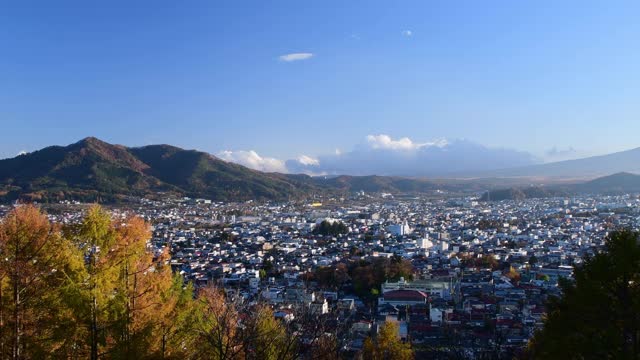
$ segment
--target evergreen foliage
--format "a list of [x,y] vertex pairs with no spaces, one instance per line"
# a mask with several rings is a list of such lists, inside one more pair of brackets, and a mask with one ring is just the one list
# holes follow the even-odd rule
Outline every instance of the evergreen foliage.
[[596,255],[574,270],[574,281],[562,280],[561,285],[563,294],[562,298],[552,298],[548,305],[546,322],[543,329],[536,333],[529,346],[529,357],[538,359],[640,359],[640,252],[639,233],[625,230],[610,234],[605,251]]
[[324,220],[317,226],[313,229],[313,234],[317,235],[330,236],[337,236],[341,234],[348,234],[348,227],[343,223],[339,221],[330,221]]

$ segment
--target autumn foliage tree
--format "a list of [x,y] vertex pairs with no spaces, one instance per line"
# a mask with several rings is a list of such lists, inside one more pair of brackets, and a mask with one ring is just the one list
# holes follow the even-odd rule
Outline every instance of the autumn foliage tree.
[[295,359],[297,352],[297,342],[294,336],[288,333],[286,328],[280,320],[275,319],[273,311],[268,305],[261,304],[252,307],[249,312],[250,316],[244,316],[242,323],[244,331],[242,335],[245,352],[245,358],[252,359],[278,360]]
[[25,358],[160,358],[184,356],[189,339],[193,306],[193,289],[178,275],[172,274],[168,261],[169,252],[155,253],[148,248],[149,227],[141,218],[131,217],[113,222],[109,213],[98,207],[91,208],[81,223],[61,231],[59,227],[51,224],[46,216],[33,206],[18,206],[0,222],[0,251],[3,259],[0,263],[0,354],[2,358],[20,359]]
[[169,255],[167,248],[161,254],[155,254],[147,248],[147,242],[150,238],[149,225],[138,217],[129,217],[123,222],[115,225],[117,236],[117,242],[113,249],[114,256],[117,260],[115,266],[119,267],[118,284],[118,308],[121,312],[114,334],[115,346],[114,351],[120,353],[122,358],[140,358],[143,354],[154,353],[167,354],[167,345],[161,337],[156,335],[160,333],[163,326],[167,324],[165,320],[174,321],[173,315],[180,296],[180,289],[174,288],[174,281],[170,266],[168,265]]
[[245,305],[237,301],[229,301],[221,289],[214,287],[207,287],[200,290],[198,298],[198,318],[193,326],[196,336],[196,358],[217,359],[239,359],[292,360],[297,358],[297,350],[298,339],[286,327],[283,323],[274,318],[273,310],[265,304],[251,305]]
[[355,292],[359,295],[365,297],[370,297],[373,290],[377,291],[385,281],[397,281],[402,277],[408,280],[413,278],[413,266],[410,260],[395,255],[390,258],[375,258],[368,261],[353,262],[349,268],[348,274],[353,284]]
[[158,315],[156,327],[153,336],[156,341],[156,346],[152,348],[152,358],[158,358],[162,359],[169,358],[173,359],[184,358],[191,353],[194,348],[195,337],[192,332],[192,325],[195,319],[196,305],[194,298],[194,289],[191,283],[185,285],[182,276],[178,274],[174,274],[172,278],[172,283],[170,288],[164,289],[160,295],[162,304],[161,311]]
[[244,349],[238,331],[239,314],[233,303],[226,302],[224,293],[219,288],[209,287],[200,290],[198,298],[198,318],[194,326],[194,331],[196,335],[199,352],[203,354],[208,353],[213,359],[240,359],[243,355]]
[[376,258],[369,260],[365,260],[355,261],[348,264],[342,262],[332,266],[317,267],[311,276],[307,277],[308,280],[315,280],[322,287],[328,289],[338,289],[350,280],[357,295],[367,298],[371,296],[372,292],[378,291],[382,283],[386,281],[396,281],[403,277],[407,279],[413,279],[413,266],[410,260],[395,255],[390,258]]
[[57,352],[70,345],[69,336],[66,332],[66,326],[70,320],[70,311],[64,306],[66,289],[70,282],[78,281],[77,272],[81,267],[76,250],[62,237],[58,228],[50,224],[46,216],[33,206],[19,206],[9,213],[0,224],[0,249],[1,255],[0,270],[0,351],[3,358],[36,358]]
[[174,356],[182,353],[183,345],[189,342],[187,338],[187,313],[192,307],[192,294],[185,290],[181,281],[174,276],[168,263],[169,255],[167,251],[157,254],[151,251],[147,245],[150,238],[149,225],[136,216],[113,222],[108,212],[97,206],[90,209],[83,222],[72,232],[75,243],[84,252],[86,280],[76,285],[80,301],[78,305],[78,323],[84,324],[88,331],[85,344],[78,347],[87,351],[89,358],[96,359],[107,356],[111,358],[152,358]]
[[362,353],[364,359],[379,360],[410,360],[414,358],[413,352],[409,344],[402,342],[398,335],[399,327],[397,323],[393,322],[385,322],[380,328],[378,333],[375,339],[369,338],[365,339],[364,347]]
[[[297,359],[305,352],[308,359],[339,359],[340,345],[337,328],[328,326],[331,321],[319,317],[302,307],[296,314],[296,321],[283,321],[275,318],[272,308],[266,304],[246,304],[228,298],[221,289],[205,287],[196,292],[193,286],[171,270],[168,250],[152,248],[150,244],[150,225],[138,217],[114,217],[99,206],[90,207],[81,222],[63,227],[52,224],[38,208],[31,206],[18,206],[0,222],[0,358],[17,359],[61,358],[70,359],[262,359],[284,360]],[[333,274],[341,282],[347,281],[349,275],[345,265]]]

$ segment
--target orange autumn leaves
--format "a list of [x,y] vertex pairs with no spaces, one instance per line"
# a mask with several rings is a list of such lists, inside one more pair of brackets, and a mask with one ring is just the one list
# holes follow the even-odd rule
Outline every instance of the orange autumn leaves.
[[76,358],[157,358],[179,356],[183,350],[186,318],[181,312],[189,312],[192,289],[183,285],[182,279],[173,276],[169,265],[167,252],[156,256],[146,247],[150,237],[149,226],[141,218],[131,217],[115,223],[108,213],[98,207],[91,208],[81,224],[64,228],[51,224],[46,216],[33,206],[18,206],[0,222],[0,349],[0,358],[36,358],[51,357]]
[[36,207],[26,205],[17,207],[0,221],[0,358],[17,359],[63,358],[74,359],[293,359],[298,356],[298,340],[286,326],[274,318],[273,310],[264,304],[248,307],[228,301],[219,288],[204,288],[198,292],[179,275],[171,272],[169,250],[159,251],[149,247],[150,226],[139,217],[131,216],[124,219],[112,219],[111,214],[98,206],[90,207],[79,224],[63,226],[54,224]]

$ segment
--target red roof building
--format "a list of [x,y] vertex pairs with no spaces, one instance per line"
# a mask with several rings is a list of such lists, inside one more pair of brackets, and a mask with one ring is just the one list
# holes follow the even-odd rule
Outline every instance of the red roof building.
[[386,292],[379,298],[379,305],[389,304],[392,305],[401,306],[421,304],[427,304],[428,296],[425,292],[417,290],[400,289],[402,290],[394,290]]

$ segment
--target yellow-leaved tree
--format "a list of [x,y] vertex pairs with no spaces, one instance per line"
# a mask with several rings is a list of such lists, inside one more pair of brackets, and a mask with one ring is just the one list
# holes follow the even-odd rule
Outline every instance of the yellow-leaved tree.
[[[124,221],[115,225],[118,239],[113,251],[118,261],[116,265],[119,269],[118,304],[119,317],[117,330],[114,335],[115,341],[113,356],[121,358],[152,358],[174,356],[185,352],[186,345],[190,343],[188,330],[189,324],[188,311],[194,308],[192,301],[193,294],[190,287],[182,288],[182,278],[173,277],[169,263],[170,256],[167,248],[156,253],[147,245],[151,235],[149,224],[139,217],[129,217]],[[168,336],[175,336],[180,342],[169,341]]]
[[76,297],[76,323],[83,324],[87,334],[85,342],[78,345],[77,355],[90,359],[109,358],[121,358],[132,359],[177,357],[188,351],[189,335],[188,315],[193,305],[191,286],[184,286],[181,279],[172,274],[167,250],[157,253],[149,248],[150,226],[140,218],[133,216],[114,221],[109,213],[98,206],[92,206],[79,226],[71,228],[67,232],[84,254],[85,279],[75,284]]
[[365,340],[363,351],[363,356],[365,359],[378,360],[409,360],[414,358],[413,351],[408,343],[403,343],[398,336],[398,324],[391,322],[385,322],[385,324],[381,326],[374,342],[370,337]]
[[47,218],[38,208],[28,205],[21,205],[12,210],[0,223],[0,357],[5,358],[41,358],[52,356],[68,357],[72,353],[78,337],[74,323],[73,310],[69,303],[69,291],[77,281],[81,281],[83,268],[82,255],[74,245],[63,237],[58,228],[50,223]]

